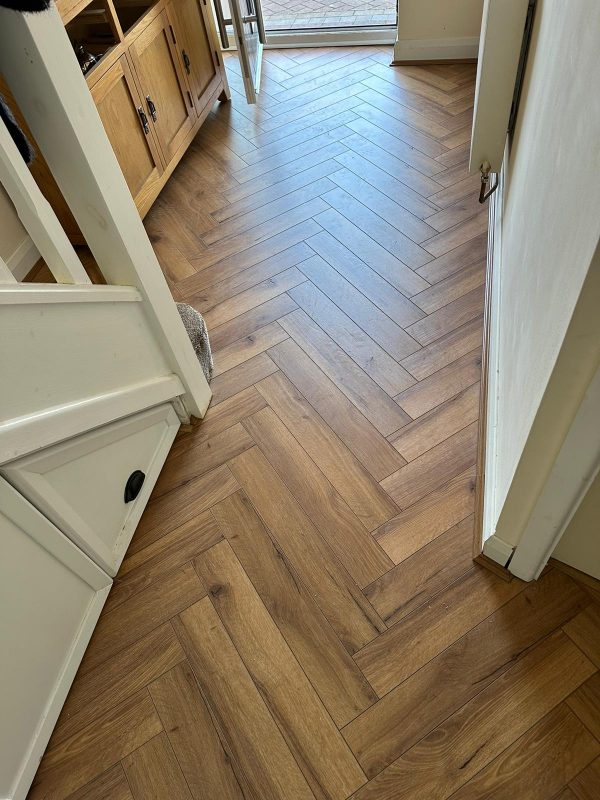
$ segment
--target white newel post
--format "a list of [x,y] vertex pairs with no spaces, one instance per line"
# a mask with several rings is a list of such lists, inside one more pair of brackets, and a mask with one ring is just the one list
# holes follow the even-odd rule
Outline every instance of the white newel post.
[[172,369],[180,378],[186,391],[182,398],[188,414],[202,417],[210,401],[211,393],[179,316],[163,274],[100,119],[57,10],[53,5],[48,11],[37,14],[21,14],[0,7],[0,68],[106,280],[111,284],[135,286],[140,293],[154,333]]

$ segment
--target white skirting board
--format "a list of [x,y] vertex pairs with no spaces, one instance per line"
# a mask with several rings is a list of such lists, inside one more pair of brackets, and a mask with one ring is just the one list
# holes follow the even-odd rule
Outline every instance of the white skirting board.
[[478,55],[479,37],[464,37],[460,38],[397,40],[394,46],[394,61],[436,61],[453,60],[476,59]]

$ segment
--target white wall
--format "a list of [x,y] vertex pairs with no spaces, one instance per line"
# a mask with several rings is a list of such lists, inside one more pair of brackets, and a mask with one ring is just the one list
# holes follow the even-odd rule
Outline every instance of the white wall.
[[600,475],[598,475],[586,494],[553,553],[553,557],[600,580]]
[[11,201],[0,185],[0,256],[8,265],[19,279],[25,276],[38,259],[39,255],[31,240],[19,220]]
[[476,58],[477,56],[482,14],[483,0],[399,0],[398,11],[398,36],[394,54],[395,60],[434,60]]
[[[497,395],[490,400],[489,448],[494,462],[495,486],[486,487],[487,524],[486,537],[494,533],[507,544],[517,544],[597,365],[599,344],[582,315],[589,314],[595,303],[581,303],[580,293],[596,251],[600,234],[600,103],[592,88],[600,84],[600,61],[597,56],[597,39],[589,33],[600,28],[600,5],[594,0],[566,4],[560,0],[538,0],[531,44],[516,128],[504,167],[501,249],[495,256],[494,293],[499,315],[496,344]],[[572,335],[567,343],[565,336],[570,323]],[[577,320],[573,315],[579,300]]]

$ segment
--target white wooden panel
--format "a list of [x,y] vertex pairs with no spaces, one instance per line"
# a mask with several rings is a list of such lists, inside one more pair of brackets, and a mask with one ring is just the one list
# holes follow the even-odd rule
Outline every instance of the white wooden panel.
[[145,305],[139,302],[29,303],[22,305],[3,305],[0,314],[0,374],[2,378],[2,400],[0,408],[0,426],[40,414],[46,414],[65,405],[72,405],[125,387],[172,374],[172,369],[159,347],[145,313]]
[[0,284],[4,283],[9,284],[14,284],[16,281],[11,271],[5,261],[0,257]]
[[[175,406],[185,390],[177,375],[169,375],[123,386],[116,390],[97,395],[85,400],[51,408],[29,417],[22,417],[0,427],[0,464],[3,464],[103,425],[169,401]],[[182,415],[181,419],[187,421],[187,415]]]
[[[0,473],[64,532],[96,562],[111,575],[115,575],[180,425],[179,419],[169,403],[116,422],[6,465]],[[125,503],[124,492],[127,479],[136,470],[141,470],[146,476],[141,492],[134,501]]]
[[2,556],[0,560],[0,641],[3,647],[0,662],[0,685],[2,689],[2,711],[0,718],[0,797],[12,800],[24,799],[111,585],[111,580],[8,484],[0,478],[0,536],[2,543]]
[[477,78],[471,143],[470,168],[472,172],[478,171],[487,161],[490,172],[499,173],[502,162],[527,12],[528,0],[485,0],[479,49]]
[[49,203],[43,195],[21,156],[4,123],[0,120],[0,181],[13,203],[20,219],[57,282],[67,284],[89,284],[90,280]]

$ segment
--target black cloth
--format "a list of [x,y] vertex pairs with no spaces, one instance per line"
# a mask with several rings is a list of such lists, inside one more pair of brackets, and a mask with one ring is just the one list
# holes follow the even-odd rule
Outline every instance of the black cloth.
[[46,10],[50,4],[50,0],[0,0],[0,6],[10,9],[23,12],[37,12]]
[[8,131],[11,136],[24,160],[28,164],[32,162],[35,156],[34,151],[25,135],[16,121],[11,111],[2,96],[0,96],[0,118],[5,125]]

